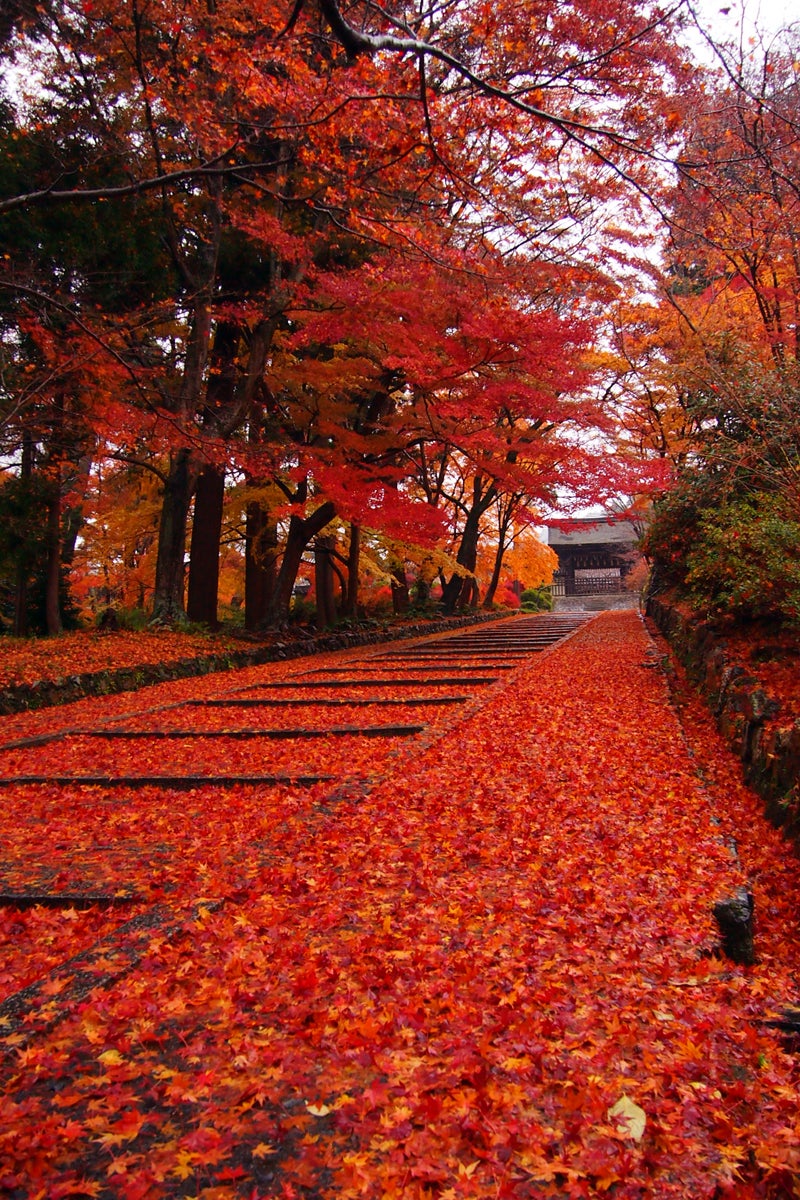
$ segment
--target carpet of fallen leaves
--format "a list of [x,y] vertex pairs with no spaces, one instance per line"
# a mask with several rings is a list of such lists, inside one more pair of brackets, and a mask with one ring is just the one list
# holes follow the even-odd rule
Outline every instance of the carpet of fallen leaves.
[[[727,662],[744,668],[744,673],[755,680],[768,696],[780,702],[780,710],[774,719],[767,717],[765,727],[775,724],[785,726],[800,718],[800,629],[796,626],[779,626],[767,621],[756,621],[736,623],[719,619],[715,626],[714,643],[724,647]],[[667,591],[663,598],[668,607],[677,610],[691,625],[704,619],[673,593]]]
[[767,629],[758,631],[758,636],[754,637],[743,630],[727,634],[725,641],[728,656],[733,662],[743,665],[748,675],[756,678],[767,694],[780,702],[780,710],[775,722],[784,726],[800,718],[800,632],[795,628],[778,632]]
[[41,681],[55,681],[84,672],[96,672],[123,667],[132,668],[240,649],[242,645],[222,635],[179,633],[164,630],[156,632],[116,632],[84,631],[63,633],[57,637],[40,639],[3,637],[0,664],[0,689],[17,684],[29,684]]
[[[7,946],[0,984],[6,994],[31,981],[36,995],[0,1006],[0,1190],[15,1200],[72,1196],[151,1200],[159,1197],[449,1200],[462,1197],[782,1198],[800,1195],[800,1063],[761,1020],[798,992],[800,865],[765,821],[700,707],[681,692],[690,741],[677,720],[651,638],[636,613],[608,613],[491,685],[427,685],[446,674],[474,678],[474,664],[404,673],[421,686],[392,688],[389,671],[364,653],[313,660],[327,686],[309,689],[309,666],[254,668],[226,679],[191,681],[0,723],[1,740],[66,733],[37,747],[3,751],[0,773],[86,774],[97,762],[123,776],[140,769],[129,740],[87,737],[103,720],[109,728],[285,729],[348,725],[427,723],[426,731],[396,741],[352,735],[331,739],[326,761],[337,778],[309,785],[158,787],[6,784],[0,793],[0,870],[5,894],[59,893],[77,902],[60,910],[1,909]],[[744,881],[756,894],[758,964],[741,968],[718,956],[710,907]],[[260,742],[259,774],[290,765],[292,776],[307,773],[319,740]],[[154,742],[164,774],[187,767],[183,739]],[[190,707],[188,699],[241,699],[281,699],[286,708]],[[230,746],[224,736],[193,747],[228,774]],[[78,900],[103,893],[131,906],[82,909]],[[419,705],[437,692],[473,696],[466,704]],[[351,666],[381,687],[347,689]]]

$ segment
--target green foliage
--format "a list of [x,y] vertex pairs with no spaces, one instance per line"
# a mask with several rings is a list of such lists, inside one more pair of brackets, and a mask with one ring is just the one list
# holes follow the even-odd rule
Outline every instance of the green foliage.
[[[9,476],[0,484],[0,624],[10,629],[13,623],[16,589],[22,579],[27,587],[26,607],[29,631],[33,633],[47,633],[45,608],[47,557],[46,526],[43,516],[50,502],[52,485],[39,474],[28,478]],[[80,628],[79,614],[70,596],[67,570],[62,568],[60,578],[60,608],[64,629]]]
[[800,384],[795,366],[775,371],[744,362],[740,346],[717,346],[718,383],[698,391],[692,398],[695,429],[692,452],[669,493],[654,504],[654,516],[640,546],[653,564],[650,591],[670,588],[705,614],[728,616],[740,621],[765,618],[800,622],[800,566],[796,560],[800,541],[800,497],[797,468],[800,457],[800,422],[797,415]]
[[[119,607],[112,609],[113,619],[118,630],[140,632],[146,629],[149,623],[149,615],[144,609]],[[97,624],[102,627],[105,611],[99,614]]]
[[698,607],[715,614],[724,614],[746,619],[776,616],[794,622],[800,621],[800,562],[797,557],[800,544],[800,522],[790,513],[782,497],[760,494],[705,511],[701,518],[695,543],[686,557],[686,588],[690,597]]
[[236,606],[220,603],[218,609],[218,616],[221,623],[225,630],[240,630],[244,628],[244,622],[245,614],[243,605]]
[[713,494],[707,478],[701,474],[686,473],[674,489],[656,501],[654,505],[653,517],[640,543],[640,550],[654,562],[652,590],[659,590],[664,587],[682,588],[686,582],[688,556],[697,539],[704,512],[712,506]]
[[[0,237],[0,250],[23,275],[32,271],[40,272],[42,281],[51,281],[55,274],[73,294],[91,291],[92,301],[108,311],[127,311],[136,305],[168,296],[175,277],[164,248],[158,201],[149,195],[118,198],[113,204],[79,205],[66,210],[60,205],[17,208],[4,215]],[[112,152],[100,157],[96,145],[71,127],[68,108],[63,115],[66,126],[47,132],[38,123],[32,132],[16,125],[7,107],[0,110],[0,195],[6,197],[31,190],[31,186],[57,177],[65,184],[80,177],[85,187],[124,185],[129,182],[130,163]]]
[[294,596],[291,601],[290,614],[292,621],[299,624],[310,624],[314,622],[316,618],[316,602],[299,596]]
[[651,589],[674,588],[697,609],[710,615],[726,615],[739,619],[775,618],[800,621],[800,565],[797,555],[800,544],[800,522],[785,497],[767,492],[758,492],[727,498],[719,495],[712,476],[699,474],[685,476],[677,488],[656,503],[654,518],[643,539],[642,551],[654,561]]
[[51,485],[38,474],[27,478],[19,476],[7,476],[0,487],[0,571],[15,573],[20,569],[31,575],[41,566],[45,550],[44,528],[41,515],[46,509],[51,499]]
[[553,600],[550,586],[542,584],[534,588],[528,588],[522,591],[520,598],[522,611],[530,613],[553,610]]

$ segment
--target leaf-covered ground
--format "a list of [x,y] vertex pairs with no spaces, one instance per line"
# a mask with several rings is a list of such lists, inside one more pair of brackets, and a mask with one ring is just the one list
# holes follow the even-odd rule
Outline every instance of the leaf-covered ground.
[[0,664],[0,689],[17,684],[30,684],[44,680],[53,681],[83,672],[98,672],[121,667],[135,667],[174,661],[182,658],[219,653],[242,646],[228,637],[206,634],[177,633],[165,630],[157,632],[103,632],[83,631],[62,634],[56,638],[35,639],[3,637]]
[[[7,895],[62,894],[64,907],[1,908],[8,946],[0,976],[6,994],[30,986],[0,1008],[4,1084],[0,1109],[0,1189],[13,1198],[106,1197],[420,1198],[426,1197],[791,1197],[800,1188],[800,1068],[762,1017],[797,994],[799,865],[764,819],[698,707],[693,755],[674,712],[653,645],[636,613],[602,614],[555,649],[500,674],[502,682],[464,687],[462,704],[419,704],[460,689],[439,684],[441,663],[405,674],[419,686],[394,688],[365,652],[313,660],[329,682],[352,677],[348,665],[381,686],[308,688],[310,666],[258,668],[221,680],[191,681],[65,710],[2,722],[3,741],[72,729],[76,735],[2,752],[2,773],[85,774],[99,743],[104,771],[135,772],[129,739],[88,739],[89,728],[180,728],[202,711],[202,730],[320,727],[324,699],[330,725],[426,723],[426,730],[398,739],[332,737],[325,760],[335,778],[306,786],[92,787],[73,783],[4,786],[0,811],[3,889]],[[716,955],[711,905],[745,881],[756,895],[758,964],[739,967]],[[320,740],[260,741],[257,768],[304,774]],[[185,699],[248,700],[259,695],[294,703],[263,709],[182,705]],[[157,742],[163,773],[186,769],[184,738]],[[228,742],[216,737],[218,775],[227,773]]]

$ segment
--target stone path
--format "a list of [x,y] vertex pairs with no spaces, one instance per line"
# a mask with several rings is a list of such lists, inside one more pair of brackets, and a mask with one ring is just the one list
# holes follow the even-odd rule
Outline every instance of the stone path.
[[[606,614],[575,627],[570,617],[517,619],[468,634],[248,671],[147,711],[145,692],[105,725],[69,722],[23,746],[19,722],[0,752],[1,914],[35,976],[9,955],[0,1018],[5,1084],[0,1107],[0,1186],[10,1196],[405,1198],[585,1196],[711,1198],[739,1175],[737,1197],[788,1195],[797,1160],[797,1070],[775,1036],[759,1024],[768,996],[786,997],[800,959],[796,935],[766,929],[764,962],[744,969],[717,956],[711,905],[748,878],[729,838],[743,811],[722,808],[698,774],[656,664],[660,659],[636,613]],[[757,897],[769,922],[769,890]]]

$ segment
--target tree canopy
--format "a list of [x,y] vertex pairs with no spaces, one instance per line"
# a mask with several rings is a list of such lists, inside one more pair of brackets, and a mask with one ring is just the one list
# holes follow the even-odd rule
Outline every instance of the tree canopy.
[[[747,115],[759,102],[750,74],[709,69],[698,109],[696,67],[681,41],[682,11],[641,0],[487,5],[483,0],[388,6],[198,0],[130,4],[52,2],[8,8],[0,33],[6,88],[0,111],[0,297],[2,512],[15,515],[0,551],[5,622],[58,631],[77,599],[88,610],[137,602],[161,620],[217,621],[219,589],[244,599],[249,628],[284,619],[314,539],[330,539],[343,605],[356,611],[363,530],[374,580],[438,582],[449,609],[476,600],[478,561],[497,550],[499,568],[544,511],[566,504],[618,502],[664,482],[657,462],[670,458],[641,425],[676,426],[662,411],[682,407],[680,356],[693,338],[691,308],[703,291],[642,301],[658,274],[652,251],[664,216],[671,222],[674,280],[701,280],[716,310],[740,289],[758,318],[776,371],[792,356],[792,87],[788,61],[764,78],[758,132]],[[636,323],[666,337],[645,361],[630,335]],[[758,209],[755,249],[729,233]],[[641,399],[655,368],[663,377],[648,418]]]

